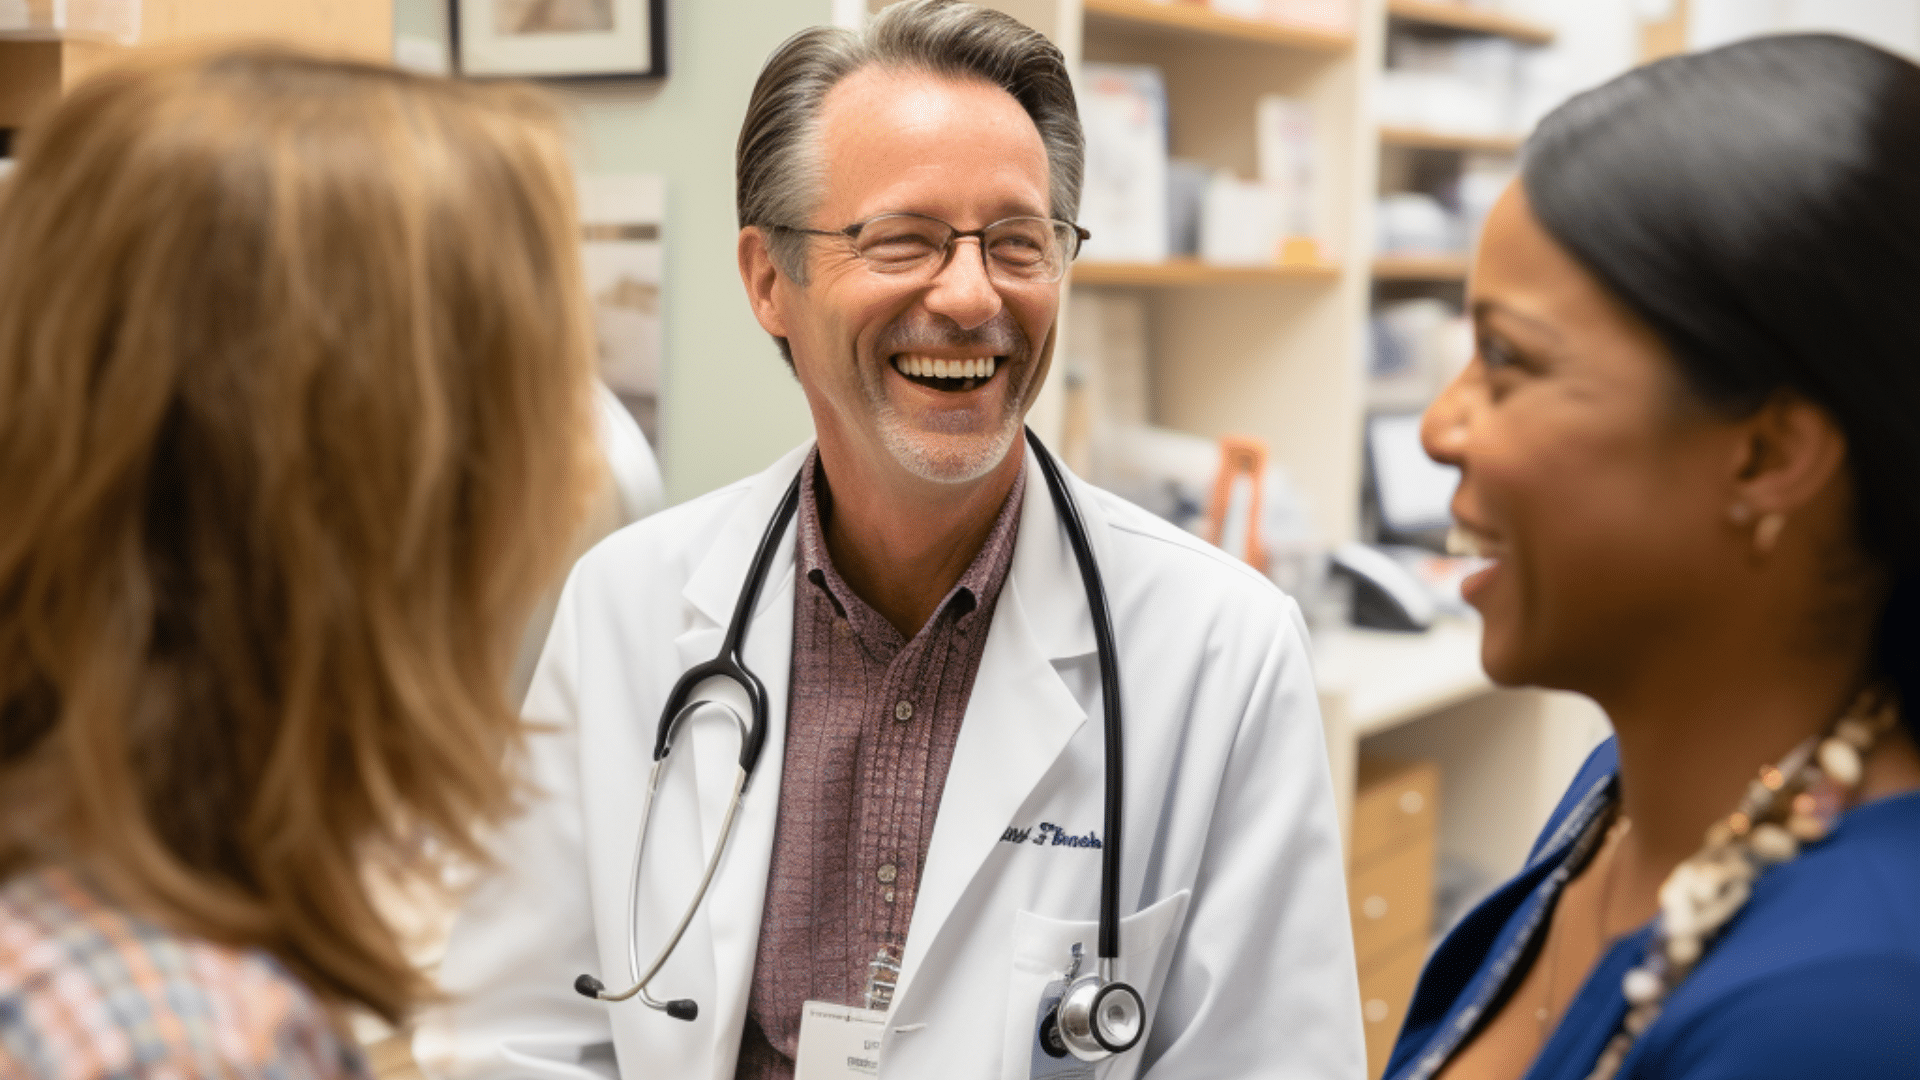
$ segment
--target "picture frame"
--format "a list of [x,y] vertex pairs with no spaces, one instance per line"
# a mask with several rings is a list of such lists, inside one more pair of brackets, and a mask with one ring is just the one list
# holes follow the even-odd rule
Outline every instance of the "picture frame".
[[667,74],[666,0],[448,0],[454,70],[462,76],[480,78],[586,79],[660,77]]

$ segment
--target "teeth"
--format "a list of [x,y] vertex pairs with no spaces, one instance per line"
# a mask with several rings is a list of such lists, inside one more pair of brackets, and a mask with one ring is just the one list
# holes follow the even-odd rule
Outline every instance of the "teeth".
[[914,355],[904,355],[895,360],[895,366],[902,374],[915,377],[953,379],[990,379],[997,368],[997,357],[958,359],[952,360]]
[[1446,541],[1446,547],[1449,554],[1460,556],[1480,556],[1480,547],[1476,538],[1467,530],[1457,525],[1449,530]]

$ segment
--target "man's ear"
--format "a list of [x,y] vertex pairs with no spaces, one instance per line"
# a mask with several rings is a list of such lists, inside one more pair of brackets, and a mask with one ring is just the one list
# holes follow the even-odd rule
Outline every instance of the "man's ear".
[[1826,411],[1798,394],[1778,393],[1741,424],[1745,429],[1735,454],[1737,499],[1758,515],[1779,514],[1791,516],[1819,496],[1840,475],[1846,464],[1847,450],[1844,434]]
[[789,334],[776,294],[782,275],[775,263],[764,230],[751,226],[741,229],[738,239],[737,254],[740,273],[752,308],[758,322],[764,331],[777,338],[787,338]]

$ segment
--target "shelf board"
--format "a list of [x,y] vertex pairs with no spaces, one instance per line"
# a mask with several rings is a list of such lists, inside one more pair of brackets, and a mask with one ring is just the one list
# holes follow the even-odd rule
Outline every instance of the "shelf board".
[[1464,152],[1517,153],[1524,141],[1524,137],[1519,135],[1484,136],[1455,134],[1403,127],[1382,127],[1379,134],[1382,145],[1405,148]]
[[1348,51],[1354,43],[1353,35],[1315,27],[1297,26],[1251,20],[1219,14],[1200,4],[1180,1],[1161,3],[1150,0],[1084,0],[1084,10],[1088,19],[1131,28],[1173,32],[1193,36],[1240,41],[1303,51],[1332,54]]
[[1387,8],[1389,15],[1409,21],[1460,31],[1498,35],[1526,44],[1545,45],[1552,43],[1555,37],[1554,30],[1544,25],[1512,17],[1499,12],[1469,7],[1464,4],[1447,0],[1388,0]]
[[1467,255],[1392,255],[1377,257],[1373,263],[1373,276],[1376,281],[1427,281],[1438,282],[1465,281],[1469,274],[1470,260]]
[[1338,695],[1342,699],[1345,720],[1355,738],[1376,734],[1487,692],[1493,688],[1480,664],[1480,631],[1477,621],[1444,619],[1425,633],[1399,633],[1342,628],[1314,633],[1315,670],[1318,690],[1323,696]]
[[1338,278],[1340,267],[1332,263],[1276,264],[1263,266],[1211,265],[1192,258],[1178,258],[1162,263],[1137,263],[1088,261],[1074,264],[1072,284],[1100,286],[1139,286],[1164,287],[1330,281]]

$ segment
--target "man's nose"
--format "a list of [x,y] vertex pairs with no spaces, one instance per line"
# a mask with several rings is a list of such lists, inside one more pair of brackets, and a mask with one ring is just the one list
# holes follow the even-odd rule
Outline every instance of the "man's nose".
[[948,262],[935,277],[924,302],[928,309],[951,320],[963,330],[973,330],[1000,314],[1005,302],[987,273],[979,237],[957,237]]

